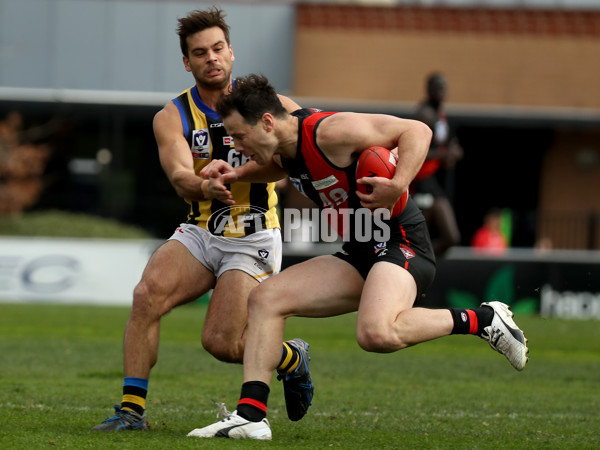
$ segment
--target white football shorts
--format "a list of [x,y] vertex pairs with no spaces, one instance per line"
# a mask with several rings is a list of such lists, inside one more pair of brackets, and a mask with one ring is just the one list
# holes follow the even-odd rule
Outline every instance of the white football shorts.
[[168,240],[176,240],[182,243],[199,262],[212,271],[217,278],[228,270],[240,270],[248,274],[260,282],[279,272],[281,268],[282,254],[282,244],[280,230],[276,228],[258,231],[245,237],[229,238],[213,235],[208,231],[195,225],[183,223]]

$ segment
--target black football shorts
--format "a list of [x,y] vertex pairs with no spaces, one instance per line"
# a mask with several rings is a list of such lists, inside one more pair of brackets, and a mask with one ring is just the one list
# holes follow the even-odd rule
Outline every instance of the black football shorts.
[[333,255],[347,262],[357,269],[362,276],[366,279],[368,273],[375,263],[382,261],[390,262],[404,268],[412,275],[416,282],[418,291],[417,300],[421,297],[432,283],[435,276],[436,264],[432,246],[427,226],[425,222],[407,225],[403,225],[392,219],[390,223],[391,228],[390,239],[384,242],[378,242],[373,240],[366,242],[349,241],[344,244],[341,251]]

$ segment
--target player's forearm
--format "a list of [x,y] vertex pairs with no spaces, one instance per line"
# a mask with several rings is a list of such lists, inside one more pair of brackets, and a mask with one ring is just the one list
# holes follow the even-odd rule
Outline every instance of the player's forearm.
[[415,126],[401,136],[398,142],[398,162],[394,180],[404,186],[408,186],[412,181],[419,171],[428,154],[432,133],[429,127],[419,122],[415,122]]
[[237,181],[248,182],[263,183],[279,181],[287,176],[283,169],[273,162],[264,166],[259,165],[253,161],[249,161],[249,162],[240,167],[234,168],[237,176]]
[[170,178],[171,183],[179,196],[187,200],[194,201],[199,201],[206,200],[210,197],[207,194],[207,185],[208,181],[193,174],[182,171],[177,171]]

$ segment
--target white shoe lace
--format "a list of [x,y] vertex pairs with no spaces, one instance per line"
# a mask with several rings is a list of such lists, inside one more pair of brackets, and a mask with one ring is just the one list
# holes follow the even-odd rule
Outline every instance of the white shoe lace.
[[229,412],[224,402],[218,402],[213,400],[213,402],[217,405],[218,409],[216,417],[218,418],[222,417],[223,418],[227,418],[231,416],[231,412]]

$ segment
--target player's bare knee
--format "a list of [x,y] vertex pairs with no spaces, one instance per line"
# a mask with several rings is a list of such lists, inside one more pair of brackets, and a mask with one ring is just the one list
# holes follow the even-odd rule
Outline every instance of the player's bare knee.
[[360,347],[364,350],[369,352],[373,352],[380,353],[385,351],[386,344],[386,340],[384,336],[379,333],[357,332],[357,341]]
[[159,318],[171,309],[166,306],[165,297],[156,291],[158,289],[153,288],[151,283],[144,280],[142,280],[135,286],[133,294],[133,301],[131,313],[136,316],[141,316],[151,318]]
[[208,336],[202,335],[202,344],[205,350],[218,360],[223,362],[232,363],[243,363],[244,341],[240,338],[228,337],[220,335],[212,335]]
[[408,346],[395,334],[390,331],[382,330],[380,326],[374,327],[364,327],[358,327],[356,335],[359,346],[365,351],[379,353],[386,353],[398,350]]
[[248,313],[249,317],[253,315],[260,317],[272,308],[277,302],[277,296],[273,294],[272,290],[263,288],[263,285],[259,285],[250,292],[248,299]]
[[145,314],[151,309],[150,294],[147,284],[143,282],[138,283],[134,289],[133,296],[132,312],[140,314]]

